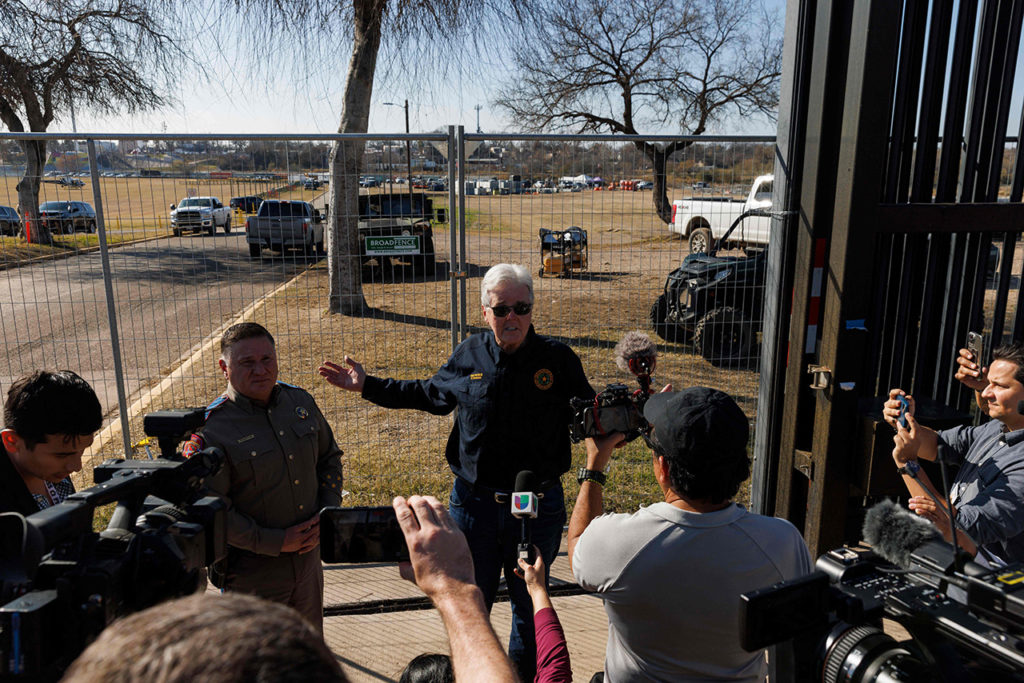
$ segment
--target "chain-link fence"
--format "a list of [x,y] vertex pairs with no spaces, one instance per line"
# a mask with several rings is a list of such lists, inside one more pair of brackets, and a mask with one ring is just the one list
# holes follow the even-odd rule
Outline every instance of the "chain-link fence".
[[[313,392],[346,453],[346,486],[354,503],[386,503],[394,493],[444,492],[451,480],[443,454],[452,418],[383,409],[327,385],[315,373],[323,359],[357,358],[371,374],[401,378],[426,378],[440,367],[463,336],[484,330],[478,289],[485,269],[498,262],[522,262],[534,275],[536,331],[563,340],[577,351],[595,389],[612,382],[637,383],[614,364],[613,347],[626,331],[641,330],[659,343],[655,384],[708,385],[726,390],[755,419],[768,219],[757,215],[771,200],[772,137],[700,137],[665,162],[665,188],[658,185],[653,150],[665,139],[612,136],[465,136],[453,129],[448,134],[342,136],[100,137],[76,140],[48,135],[46,164],[39,174],[39,215],[22,207],[16,187],[25,173],[24,137],[0,135],[0,205],[10,206],[13,219],[0,208],[5,365],[0,370],[0,388],[37,367],[77,370],[98,390],[108,419],[92,450],[96,457],[145,457],[141,416],[156,409],[205,405],[224,390],[217,340],[225,327],[244,318],[265,324],[277,339],[281,378]],[[367,306],[362,315],[329,315],[329,271],[319,243],[330,223],[329,166],[333,143],[362,144],[357,174],[346,181],[360,184],[358,286]],[[611,474],[611,506],[632,507],[656,494],[647,454],[638,446],[624,449]],[[264,200],[310,202],[312,212],[300,243],[256,239],[255,213]],[[53,244],[45,244],[44,228],[53,233]]]

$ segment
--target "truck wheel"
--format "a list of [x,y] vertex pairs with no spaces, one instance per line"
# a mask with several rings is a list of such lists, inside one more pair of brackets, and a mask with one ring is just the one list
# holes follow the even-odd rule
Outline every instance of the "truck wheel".
[[702,356],[713,365],[723,367],[743,367],[749,365],[753,360],[752,352],[754,344],[755,332],[752,325],[742,311],[733,307],[726,306],[711,310],[697,324],[694,335],[695,346]]
[[325,254],[325,247],[323,237],[315,244],[315,255],[322,258]]
[[651,323],[657,335],[666,341],[670,342],[683,341],[685,338],[685,334],[678,324],[673,323],[668,320],[668,304],[665,294],[661,294],[652,305],[650,310],[649,317]]
[[690,253],[707,253],[710,249],[712,237],[709,228],[703,227],[692,230],[689,237],[689,249]]
[[216,226],[215,222],[214,221],[208,229],[207,227],[207,233],[209,236],[213,236],[215,234]]
[[182,233],[181,229],[175,228],[171,230],[173,231],[172,232],[175,237],[180,237]]
[[231,218],[229,215],[224,223],[223,230],[225,234],[229,234],[231,231]]
[[88,225],[88,232],[92,234],[93,234],[97,232],[97,225],[96,221],[90,221]]
[[251,258],[259,258],[261,254],[262,245],[255,243],[249,243],[249,254]]

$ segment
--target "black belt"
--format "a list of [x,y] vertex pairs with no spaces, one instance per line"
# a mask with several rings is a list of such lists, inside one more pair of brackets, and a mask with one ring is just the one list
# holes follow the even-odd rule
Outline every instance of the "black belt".
[[[461,477],[456,478],[470,488],[473,494],[484,499],[492,497],[496,503],[505,504],[510,501],[511,490],[498,489],[486,486],[475,482],[471,482]],[[538,485],[537,498],[543,498],[545,492],[560,484],[560,479],[556,478],[542,482]]]

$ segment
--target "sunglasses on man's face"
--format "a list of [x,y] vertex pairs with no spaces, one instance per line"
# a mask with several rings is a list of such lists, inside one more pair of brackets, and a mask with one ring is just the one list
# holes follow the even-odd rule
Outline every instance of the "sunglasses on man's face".
[[532,311],[532,303],[519,302],[511,306],[507,305],[488,306],[496,318],[503,318],[509,315],[510,312],[514,311],[519,316],[524,316],[528,314]]

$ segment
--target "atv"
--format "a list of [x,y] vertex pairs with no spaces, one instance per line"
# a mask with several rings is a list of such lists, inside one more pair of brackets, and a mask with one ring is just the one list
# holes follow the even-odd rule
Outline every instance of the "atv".
[[768,251],[764,248],[747,248],[743,256],[718,256],[717,251],[728,239],[733,230],[748,216],[766,214],[764,210],[751,210],[739,216],[722,238],[706,253],[692,253],[685,257],[681,265],[668,275],[663,292],[651,306],[650,319],[656,333],[668,342],[683,342],[692,341],[697,351],[714,366],[742,367],[750,364],[754,357],[762,324],[762,309]]

